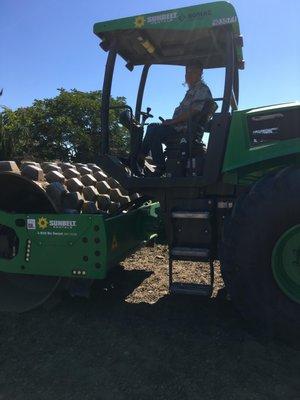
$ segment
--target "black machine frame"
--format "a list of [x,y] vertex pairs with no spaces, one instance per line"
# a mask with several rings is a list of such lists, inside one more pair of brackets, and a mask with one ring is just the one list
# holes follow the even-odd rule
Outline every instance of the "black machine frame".
[[[231,111],[237,109],[239,96],[239,67],[237,61],[235,46],[235,38],[230,26],[225,32],[226,36],[226,48],[225,53],[226,57],[225,72],[225,77],[223,97],[215,100],[222,100],[222,104],[221,111],[213,116],[211,123],[210,135],[204,164],[203,175],[199,176],[181,177],[140,177],[130,176],[125,167],[118,158],[109,154],[109,116],[111,89],[117,53],[115,42],[110,44],[105,70],[102,92],[101,119],[101,154],[99,160],[103,168],[118,180],[125,187],[130,190],[134,190],[143,192],[158,191],[162,188],[187,187],[201,187],[216,183],[220,177],[226,146],[231,117]],[[134,115],[136,120],[140,120],[144,91],[149,70],[152,65],[146,64],[143,68],[140,79]]]

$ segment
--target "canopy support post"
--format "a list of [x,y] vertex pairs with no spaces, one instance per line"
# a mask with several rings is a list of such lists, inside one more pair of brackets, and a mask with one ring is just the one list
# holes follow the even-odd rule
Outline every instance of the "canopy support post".
[[108,55],[105,69],[105,73],[102,90],[101,118],[101,154],[103,155],[108,154],[109,150],[109,114],[110,100],[112,80],[114,69],[116,57],[116,51],[114,45],[109,52]]

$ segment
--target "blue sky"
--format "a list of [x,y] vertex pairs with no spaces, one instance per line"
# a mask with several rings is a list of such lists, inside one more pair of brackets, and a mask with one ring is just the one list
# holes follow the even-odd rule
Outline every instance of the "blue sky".
[[[92,27],[95,22],[139,14],[198,4],[197,0],[152,0],[146,3],[139,0],[112,0],[108,1],[88,0],[1,0],[0,27],[0,49],[1,53],[0,74],[0,87],[5,87],[0,103],[12,108],[30,105],[35,98],[54,97],[59,86],[68,89],[75,88],[86,91],[101,88],[105,63],[106,54],[99,49],[97,37],[92,34]],[[271,104],[300,99],[300,22],[300,0],[232,0],[237,11],[244,40],[244,56],[247,66],[240,74],[240,108]],[[151,106],[156,116],[161,115],[167,118],[183,96],[186,89],[182,84],[184,77],[183,68],[165,67],[154,67],[146,89],[144,107]],[[124,62],[120,61],[117,66],[117,73],[113,88],[113,95],[125,95],[129,104],[134,105],[139,71],[129,72],[124,68]],[[208,71],[204,77],[212,90],[214,96],[220,96],[223,71]]]

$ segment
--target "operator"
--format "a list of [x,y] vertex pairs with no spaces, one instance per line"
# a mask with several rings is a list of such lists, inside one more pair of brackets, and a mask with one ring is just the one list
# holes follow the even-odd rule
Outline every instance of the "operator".
[[149,125],[142,145],[142,152],[139,159],[142,163],[151,150],[153,160],[156,165],[156,169],[153,175],[160,176],[165,172],[165,157],[164,157],[162,144],[166,143],[166,142],[170,136],[179,132],[187,132],[187,123],[190,117],[202,110],[205,100],[212,99],[211,91],[204,82],[202,77],[203,73],[203,69],[202,65],[193,63],[186,66],[185,80],[188,88],[184,98],[180,104],[175,110],[172,119],[167,119],[161,124],[154,123]]

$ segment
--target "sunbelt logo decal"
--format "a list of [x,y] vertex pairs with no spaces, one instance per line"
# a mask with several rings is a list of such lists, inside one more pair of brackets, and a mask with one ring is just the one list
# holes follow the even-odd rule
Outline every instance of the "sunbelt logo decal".
[[38,220],[32,218],[28,218],[27,221],[27,229],[30,230],[34,230],[37,228],[43,230],[48,229],[46,228],[59,229],[71,229],[75,227],[76,227],[76,221],[68,220],[50,220],[45,217],[40,217],[36,219]]
[[38,227],[41,229],[46,229],[48,226],[48,220],[44,217],[40,217],[38,220]]
[[144,16],[139,16],[135,18],[135,26],[136,28],[140,28],[144,25],[145,21]]
[[67,228],[72,228],[76,227],[76,221],[62,220],[49,220],[49,227],[54,228],[59,228],[59,229],[63,228],[69,229]]
[[141,28],[146,24],[144,23],[151,24],[158,24],[172,22],[178,18],[178,16],[177,12],[170,12],[168,13],[158,14],[145,17],[141,15],[136,17],[135,18],[134,24],[136,28]]

